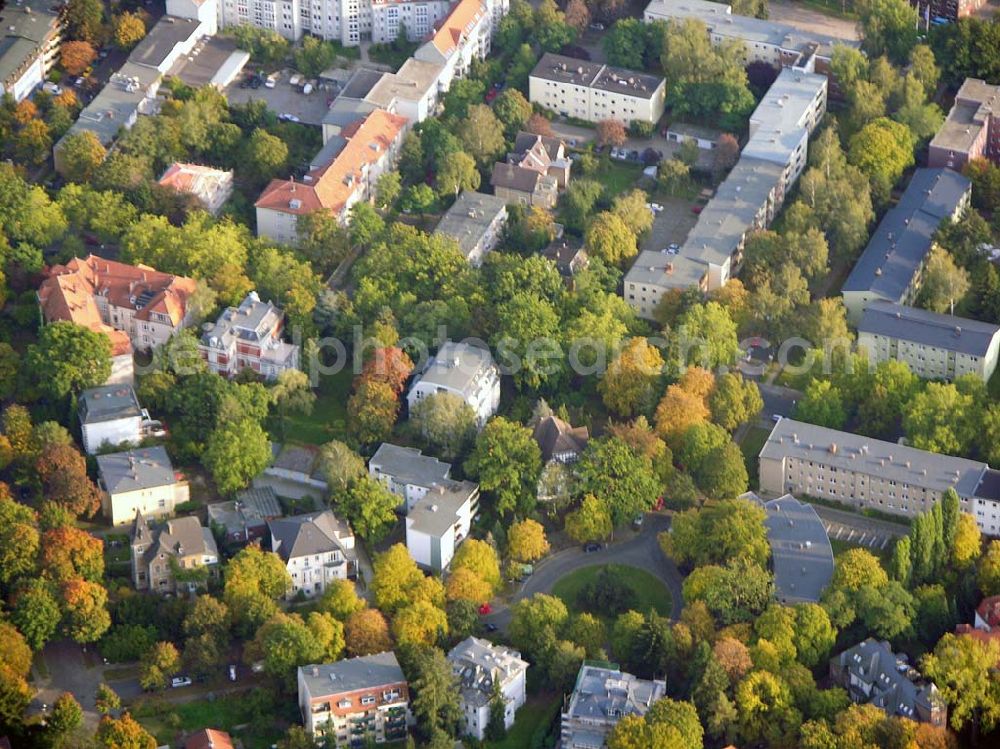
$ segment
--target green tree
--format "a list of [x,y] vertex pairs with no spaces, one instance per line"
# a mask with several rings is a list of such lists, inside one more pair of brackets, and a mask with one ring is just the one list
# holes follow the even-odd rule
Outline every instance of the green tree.
[[333,440],[321,446],[319,456],[319,469],[327,483],[332,496],[336,497],[349,488],[353,483],[366,474],[364,459],[342,441]]
[[965,269],[957,265],[947,251],[935,246],[932,250],[925,269],[919,299],[921,306],[939,313],[948,312],[953,314],[955,306],[961,302],[971,287],[970,276]]
[[863,41],[862,47],[872,59],[886,54],[894,61],[900,64],[905,63],[917,43],[918,15],[915,9],[904,0],[863,0],[856,4]]
[[399,398],[387,383],[363,379],[350,397],[347,406],[350,429],[360,442],[367,444],[383,441],[391,431],[399,413]]
[[675,330],[670,336],[671,358],[675,366],[694,364],[710,370],[724,365],[728,366],[734,362],[739,350],[736,326],[726,309],[716,302],[708,302],[704,304],[691,305],[680,317]]
[[582,543],[590,541],[603,541],[611,535],[613,528],[610,513],[594,495],[589,494],[583,497],[580,507],[565,516],[565,531],[575,541]]
[[707,456],[701,468],[695,476],[696,482],[708,497],[715,499],[733,498],[747,490],[749,480],[743,455],[736,443],[730,440],[725,444],[712,450]]
[[111,712],[118,710],[121,706],[121,701],[119,697],[110,686],[105,683],[100,683],[97,689],[95,701],[97,711],[102,715],[106,715]]
[[746,380],[737,372],[728,372],[716,378],[716,386],[709,399],[713,421],[732,433],[741,424],[748,423],[757,417],[763,408],[763,401],[757,384],[751,380]]
[[681,565],[692,567],[698,567],[710,564],[721,564],[732,558],[745,558],[764,566],[771,555],[764,523],[766,515],[760,507],[746,500],[728,499],[716,504],[675,514],[671,524],[671,533],[661,535],[660,541],[666,553]]
[[270,392],[273,404],[281,426],[281,435],[285,435],[288,422],[293,414],[307,416],[311,414],[317,397],[309,385],[309,377],[303,372],[294,368],[280,372],[277,382]]
[[[905,125],[883,117],[874,120],[866,125],[850,139],[849,154],[850,162],[858,167],[871,181],[873,194],[883,202],[887,199],[893,186],[899,179],[905,170],[914,164],[913,145],[913,136]],[[890,0],[894,2],[901,2],[905,0]]]
[[629,226],[618,214],[611,212],[602,212],[594,216],[587,229],[585,237],[585,243],[590,255],[598,258],[611,265],[617,265],[635,256],[638,252],[635,229]]
[[375,542],[384,538],[396,520],[395,510],[399,505],[399,498],[393,494],[379,481],[368,476],[361,476],[346,491],[339,495],[337,506],[350,522],[352,528],[366,541]]
[[247,546],[232,558],[226,567],[223,600],[233,615],[234,625],[238,633],[244,636],[251,634],[277,611],[276,601],[291,589],[292,581],[283,562],[276,554],[265,552],[254,546]]
[[458,151],[447,155],[441,160],[435,179],[438,194],[442,197],[448,196],[455,197],[464,190],[475,191],[480,187],[481,177],[474,159],[466,153]]
[[497,97],[493,104],[494,113],[503,124],[508,137],[512,139],[532,115],[532,107],[525,97],[517,88],[507,87]]
[[67,3],[64,13],[64,21],[68,38],[74,40],[80,40],[92,43],[98,43],[101,37],[104,14],[104,5],[98,0],[71,0]]
[[322,40],[317,37],[306,35],[302,40],[302,45],[294,50],[293,55],[296,68],[307,77],[316,77],[333,65],[337,58],[336,50],[330,42]]
[[842,395],[839,389],[828,380],[812,379],[795,408],[795,418],[805,422],[840,430],[845,425],[847,418]]
[[513,605],[511,622],[507,631],[514,645],[534,662],[544,663],[569,620],[568,610],[560,599],[546,594],[536,594],[530,598],[522,599]]
[[437,449],[442,458],[453,459],[463,452],[476,436],[476,415],[471,406],[459,396],[452,393],[443,392],[432,394],[418,402],[410,412],[410,421],[428,443]]
[[267,435],[258,423],[250,418],[239,418],[226,421],[211,433],[206,444],[204,463],[209,470],[220,492],[230,494],[244,487],[270,463],[272,455]]
[[61,614],[58,601],[51,591],[50,583],[40,579],[33,579],[22,584],[14,595],[11,620],[21,633],[32,650],[39,652],[57,631],[61,618]]
[[84,389],[96,386],[105,382],[111,374],[111,344],[107,336],[70,322],[57,321],[42,327],[37,343],[29,346],[24,362],[33,382],[49,396],[58,400]]
[[106,156],[106,150],[97,138],[95,134],[89,131],[81,131],[74,134],[68,135],[63,142],[61,149],[61,158],[63,166],[63,173],[66,179],[72,182],[87,183],[93,179],[98,168],[103,162]]
[[254,178],[261,182],[277,177],[284,168],[288,160],[289,154],[288,148],[284,141],[261,128],[256,128],[246,141],[243,163],[251,165],[249,169]]
[[440,732],[450,736],[456,735],[462,715],[457,677],[453,672],[451,664],[445,657],[443,652],[435,648],[423,647],[418,649],[414,656],[409,680],[413,691],[412,703],[413,711],[422,734],[429,737]]
[[1000,659],[1000,644],[994,640],[984,641],[965,635],[958,636],[948,633],[937,644],[933,652],[924,657],[921,669],[938,687],[949,709],[950,724],[956,731],[960,730],[968,723],[972,724],[973,735],[977,736],[981,730],[987,732],[993,730],[1000,721],[1000,686],[993,673],[995,665]]
[[169,678],[179,670],[181,662],[180,655],[176,647],[172,643],[162,641],[156,643],[140,660],[140,684],[145,691],[161,691],[167,687]]
[[626,443],[615,437],[590,440],[577,466],[578,489],[581,494],[597,496],[607,509],[613,525],[620,526],[630,522],[638,514],[651,508],[658,497],[660,487],[649,458],[635,453]]
[[951,383],[946,384],[930,382],[922,392],[916,394],[905,408],[902,425],[910,442],[915,447],[933,452],[959,455],[966,454],[975,436],[975,426],[972,422],[973,397],[961,392]]
[[157,745],[155,738],[151,735],[136,721],[127,712],[117,719],[113,719],[106,715],[102,718],[95,737],[98,746],[104,749],[156,749]]
[[766,671],[757,671],[747,676],[737,687],[735,696],[739,714],[739,731],[744,740],[751,742],[764,741],[770,744],[778,744],[794,740],[802,719],[801,713],[795,708],[790,690],[786,682],[780,677]]
[[536,489],[541,470],[541,458],[540,451],[530,432],[526,427],[501,417],[494,417],[478,435],[475,446],[465,466],[467,472],[479,481],[480,488],[494,498],[497,512],[503,515],[514,513],[526,514],[534,507]]
[[484,104],[475,104],[469,108],[468,115],[460,125],[460,137],[467,153],[474,158],[477,164],[484,167],[495,161],[503,152],[506,145],[503,134],[503,126],[489,106]]
[[48,731],[56,737],[64,737],[75,731],[81,726],[83,719],[83,712],[80,705],[71,693],[65,692],[54,701],[51,713],[47,719]]

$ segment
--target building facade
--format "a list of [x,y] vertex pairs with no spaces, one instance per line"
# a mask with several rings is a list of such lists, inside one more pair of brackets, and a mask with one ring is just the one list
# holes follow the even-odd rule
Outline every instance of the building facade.
[[858,327],[858,347],[868,351],[869,362],[878,363],[889,360],[904,361],[913,372],[921,378],[950,381],[967,374],[975,375],[984,382],[988,382],[996,368],[1000,346],[1000,326],[885,302],[872,302],[865,309]]
[[327,210],[346,226],[351,206],[372,198],[374,186],[380,176],[394,167],[407,123],[406,119],[377,108],[344,128],[336,140],[328,140],[301,182],[290,180],[271,180],[255,203],[258,235],[286,244],[295,244],[299,241],[298,222],[300,217],[318,210]]
[[666,695],[665,681],[641,679],[624,672],[612,664],[599,665],[584,661],[577,678],[573,692],[567,699],[562,712],[561,733],[561,746],[565,749],[599,749],[604,746],[605,737],[624,716],[644,716],[652,704]]
[[403,447],[388,443],[382,443],[369,461],[368,466],[369,476],[383,483],[390,492],[400,498],[408,511],[437,484],[446,483],[450,480],[451,465],[430,456],[423,455],[419,449],[411,447]]
[[644,122],[655,125],[662,116],[665,108],[666,82],[664,78],[622,68],[618,68],[546,52],[529,75],[529,101],[564,116],[595,122],[610,119],[618,120],[627,125],[632,122]]
[[130,539],[133,583],[137,590],[146,590],[161,594],[181,591],[191,593],[207,587],[208,578],[218,575],[219,553],[211,530],[202,526],[196,517],[190,516],[169,520],[161,525],[151,527],[141,512],[137,511],[131,532]]
[[165,449],[161,445],[102,455],[97,456],[98,486],[102,493],[102,510],[105,517],[113,526],[125,524],[133,520],[138,513],[148,518],[162,518],[173,514],[177,505],[190,500],[189,485],[182,475],[175,472]]
[[439,574],[448,567],[457,549],[468,537],[472,523],[479,509],[479,486],[473,482],[448,480],[431,486],[424,497],[409,507],[405,521],[407,549],[415,562],[421,567]]
[[407,394],[408,406],[411,410],[428,395],[443,392],[449,392],[459,396],[474,409],[480,427],[495,413],[499,405],[500,389],[500,371],[487,349],[460,342],[446,341],[423,371],[414,378]]
[[940,454],[783,418],[774,427],[759,455],[760,491],[772,495],[795,494],[834,500],[859,509],[869,508],[906,517],[928,511],[951,488],[957,493],[962,511],[974,515],[982,533],[993,536],[1000,534],[1000,472],[981,462]]
[[227,377],[233,377],[245,369],[250,369],[269,380],[275,380],[281,372],[299,368],[299,346],[282,341],[283,323],[283,312],[270,302],[262,302],[256,292],[251,291],[238,307],[227,308],[214,323],[205,329],[198,346],[199,352],[211,371]]
[[857,326],[868,303],[882,301],[903,305],[913,305],[921,286],[924,266],[934,245],[933,236],[944,220],[958,220],[971,203],[971,181],[949,169],[916,169],[905,192],[896,205],[886,213],[842,287],[842,295],[849,322]]
[[329,510],[270,520],[268,524],[272,550],[284,561],[292,580],[292,587],[287,594],[289,598],[301,592],[304,596],[311,598],[322,594],[332,582],[356,576],[357,566],[354,535],[349,525]]
[[928,153],[928,166],[934,168],[948,168],[959,171],[970,161],[981,158],[989,159],[995,163],[1000,162],[1000,122],[996,119],[1000,113],[1000,86],[991,85],[980,79],[967,78],[956,95],[955,100],[946,120],[930,143]]
[[313,734],[332,738],[335,746],[358,746],[370,738],[377,743],[405,740],[408,725],[411,721],[408,684],[394,653],[388,652],[346,659],[334,663],[300,666],[297,671],[299,705],[306,730]]
[[504,727],[509,730],[513,725],[517,710],[524,704],[526,697],[526,672],[529,665],[517,651],[474,637],[469,637],[458,644],[448,653],[447,657],[460,684],[461,703],[464,725],[463,735],[470,735],[481,741],[485,739],[486,729],[489,723],[494,691],[498,689],[504,704]]
[[972,15],[986,4],[986,0],[910,0],[910,4],[917,10],[921,20],[925,25],[934,22],[940,23],[943,21],[954,22],[961,18],[967,17]]
[[148,412],[141,408],[134,390],[130,385],[111,385],[87,389],[80,394],[78,402],[78,414],[80,421],[83,446],[86,454],[94,454],[104,446],[115,446],[125,442],[136,446],[146,434],[144,426],[149,420]]
[[897,657],[887,642],[869,638],[829,660],[830,679],[844,687],[854,702],[871,704],[883,710],[887,715],[931,724],[938,727],[946,727],[947,708],[935,684],[924,679],[903,654]]
[[38,0],[7,4],[0,13],[0,23],[5,30],[0,41],[0,94],[10,94],[17,103],[27,97],[44,82],[58,59],[62,38],[62,22],[55,4]]

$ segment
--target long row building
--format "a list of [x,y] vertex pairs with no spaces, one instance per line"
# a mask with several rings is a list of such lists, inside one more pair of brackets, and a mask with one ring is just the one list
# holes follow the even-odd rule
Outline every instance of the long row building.
[[706,291],[723,287],[740,267],[745,240],[750,232],[768,227],[782,205],[786,194],[799,177],[806,163],[809,137],[827,110],[828,78],[797,68],[784,68],[751,116],[749,138],[739,160],[700,215],[697,223],[677,254],[654,250],[641,252],[624,280],[624,298],[640,317],[651,319],[660,301],[669,290],[693,287]]

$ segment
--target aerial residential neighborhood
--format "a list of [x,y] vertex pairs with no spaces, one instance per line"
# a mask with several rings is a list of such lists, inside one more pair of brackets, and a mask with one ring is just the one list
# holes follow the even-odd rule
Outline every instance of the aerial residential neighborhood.
[[996,0],[126,0],[13,0],[0,9],[0,526],[0,749],[325,749],[375,746],[430,749],[972,749],[1000,745],[1000,11]]

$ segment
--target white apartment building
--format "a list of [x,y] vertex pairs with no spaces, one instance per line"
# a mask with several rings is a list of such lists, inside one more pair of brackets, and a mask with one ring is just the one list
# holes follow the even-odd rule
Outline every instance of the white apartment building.
[[462,734],[472,736],[482,742],[489,722],[495,685],[499,687],[500,695],[504,702],[504,727],[510,729],[514,723],[516,712],[524,703],[526,698],[526,672],[529,664],[522,659],[520,652],[474,637],[469,637],[454,647],[447,656],[460,683],[461,705],[465,728]]
[[492,35],[501,18],[505,15],[509,6],[508,0],[458,0],[425,43],[412,55],[416,60],[443,66],[437,82],[441,92],[448,90],[452,81],[457,78],[463,78],[468,72],[474,59],[484,60],[490,52]]
[[546,52],[529,75],[529,101],[559,114],[593,122],[610,119],[618,120],[626,124],[635,121],[657,124],[665,109],[666,83],[664,78],[622,68],[618,68]]
[[783,418],[774,427],[759,455],[760,490],[771,495],[795,494],[834,500],[862,509],[869,508],[910,517],[930,509],[950,487],[959,495],[962,510],[973,515],[983,533],[994,536],[1000,534],[1000,472],[979,461],[933,453],[906,446]]
[[250,369],[268,380],[275,380],[283,371],[299,368],[299,345],[284,342],[281,338],[284,328],[282,311],[270,302],[262,302],[255,291],[251,291],[237,307],[230,307],[223,311],[214,324],[206,324],[198,346],[199,353],[212,372],[231,378],[245,369]]
[[678,252],[650,250],[641,252],[624,278],[623,296],[641,318],[651,319],[663,295],[673,289],[697,287],[706,292],[723,287],[741,266],[746,236],[754,230],[767,228],[783,204],[785,196],[798,178],[806,163],[809,137],[825,113],[827,104],[828,82],[824,76],[787,68],[782,70],[751,116],[750,135],[739,160],[700,214],[697,222]]
[[356,576],[357,567],[354,533],[346,522],[338,518],[329,510],[307,514],[269,520],[268,525],[272,549],[285,563],[292,580],[292,587],[287,593],[288,599],[300,592],[310,598],[321,595],[332,582]]
[[297,671],[298,699],[304,726],[309,733],[327,738],[335,747],[360,745],[370,739],[377,743],[404,741],[407,734],[407,726],[411,721],[408,684],[394,653],[386,652],[346,659],[331,663],[300,666]]
[[97,456],[98,485],[102,492],[102,511],[112,525],[121,525],[132,521],[136,516],[137,511],[146,518],[160,518],[173,514],[177,505],[189,501],[189,485],[182,475],[176,473],[163,446],[156,446]]
[[561,718],[561,731],[560,744],[563,749],[600,749],[605,746],[605,738],[622,718],[628,716],[644,716],[654,702],[666,696],[665,681],[642,679],[621,670],[617,665],[603,662],[584,661],[578,674],[574,690],[565,702]]
[[402,499],[407,512],[436,485],[449,482],[451,465],[430,456],[424,456],[418,448],[398,446],[390,443],[382,443],[369,461],[368,470],[371,477],[383,483],[390,492]]
[[104,446],[114,446],[125,442],[137,445],[144,436],[144,426],[149,420],[148,412],[141,408],[134,390],[130,384],[116,384],[87,389],[82,392],[79,398],[78,409],[84,450],[88,454],[94,454]]
[[996,369],[1000,342],[1000,326],[885,302],[872,302],[866,307],[858,327],[858,347],[866,349],[870,360],[877,363],[892,359],[905,362],[915,374],[923,378],[949,381],[966,374],[972,374],[987,383]]
[[473,408],[480,427],[495,413],[499,405],[500,389],[500,370],[494,362],[489,350],[461,342],[446,341],[440,348],[434,358],[429,361],[425,369],[414,378],[407,395],[408,406],[411,411],[423,398],[431,394],[442,392],[450,392],[460,397]]
[[[291,41],[296,41],[308,33],[327,40],[335,40],[346,46],[357,46],[363,41],[386,43],[394,41],[402,29],[409,41],[415,42],[425,38],[433,32],[437,24],[448,15],[453,4],[447,0],[222,0],[220,4],[221,26],[228,27],[246,25],[272,30]],[[491,18],[491,29],[506,15],[510,0],[484,0]]]
[[479,509],[479,486],[473,482],[447,480],[431,487],[422,498],[410,507],[405,520],[407,549],[416,563],[425,569],[440,573],[448,567],[457,549],[468,536],[472,522]]
[[0,41],[0,94],[9,94],[18,102],[29,96],[42,83],[58,60],[62,31],[62,23],[57,5],[43,0],[22,0],[16,3],[6,3],[0,14],[0,22],[4,28],[3,37]]

